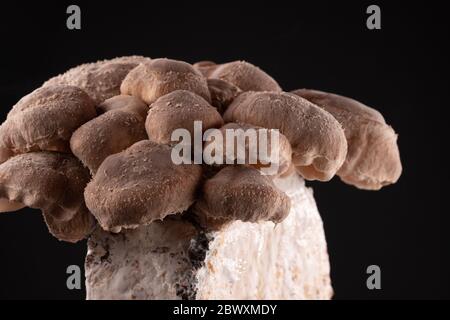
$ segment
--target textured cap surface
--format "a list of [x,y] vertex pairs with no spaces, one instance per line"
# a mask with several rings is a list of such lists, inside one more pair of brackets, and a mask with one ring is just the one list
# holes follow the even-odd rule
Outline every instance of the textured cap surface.
[[217,128],[223,125],[223,121],[221,116],[215,108],[211,106],[208,102],[201,97],[191,92],[184,90],[177,90],[166,95],[160,98],[150,106],[146,122],[146,129],[150,140],[159,143],[170,143],[172,133],[177,129],[187,129],[194,138],[194,121],[202,121],[202,129],[206,130],[210,128]]
[[293,151],[292,160],[300,174],[306,179],[313,180],[327,181],[331,179],[344,162],[347,150],[347,145],[345,136],[341,126],[332,115],[304,99],[293,94],[270,92],[245,92],[238,96],[229,107],[224,116],[226,122],[242,122],[273,129],[278,129],[286,136],[290,143]]
[[83,191],[90,177],[88,172],[77,159],[72,156],[53,152],[33,152],[13,157],[0,165],[0,198],[16,202],[32,208],[41,209],[51,233],[61,240],[75,242],[82,239],[92,230],[94,221],[84,204]]
[[194,210],[209,217],[219,219],[239,220],[243,221],[254,222],[269,220],[279,223],[288,215],[291,203],[289,197],[275,186],[271,179],[262,175],[260,171],[251,167],[241,166],[227,166],[204,184],[201,199],[197,202]]
[[386,124],[382,115],[377,111],[355,100],[338,95],[314,90],[300,89],[292,92],[319,106],[329,112],[340,122],[344,129],[348,144],[348,151],[346,159],[343,165],[337,173],[343,181],[362,189],[377,190],[386,185],[394,183],[398,180],[402,171],[402,167],[397,142],[397,136],[392,127]]
[[182,61],[167,59],[155,59],[151,61],[143,63],[131,71],[124,80],[121,86],[121,93],[138,97],[149,105],[154,102],[160,97],[176,90],[187,90],[197,94],[209,102],[210,96],[205,77],[191,65]]
[[224,80],[238,87],[243,91],[281,91],[281,89],[277,82],[270,76],[259,68],[245,61],[236,61],[228,63],[222,64],[208,71],[209,78],[216,78]]
[[92,63],[83,64],[73,68],[62,74],[54,77],[45,82],[42,86],[57,85],[71,85],[82,89],[87,92],[92,99],[98,104],[112,97],[120,94],[120,86],[123,80],[128,73],[139,64],[145,61],[150,61],[150,58],[139,56],[126,56],[109,60],[105,60]]
[[99,109],[106,112],[86,123],[76,130],[72,136],[70,142],[70,146],[72,151],[83,163],[87,167],[94,173],[106,157],[124,150],[136,142],[147,139],[147,135],[145,129],[145,121],[148,110],[148,106],[137,98],[129,96],[117,96],[107,100],[100,105]]
[[69,141],[72,134],[78,127],[96,116],[95,105],[88,95],[82,90],[72,86],[50,86],[38,89],[21,99],[13,108],[9,113],[6,120],[0,127],[0,163],[14,155],[34,151],[49,151],[70,152]]
[[171,159],[171,148],[166,145],[159,145],[144,139],[122,152],[108,157],[99,168],[96,174],[85,190],[86,205],[94,215],[104,230],[118,231],[122,228],[133,228],[139,225],[148,224],[155,220],[162,219],[168,215],[183,212],[193,203],[196,191],[201,178],[202,172],[201,165],[174,165]]
[[[210,152],[214,158],[215,151],[223,155],[219,164],[243,164],[250,165],[256,168],[266,168],[274,166],[272,175],[282,174],[288,170],[292,159],[292,150],[288,139],[281,133],[278,134],[278,140],[271,140],[277,136],[272,136],[273,129],[269,129],[242,123],[228,123],[220,128],[222,138],[218,140],[212,137],[205,142],[204,149],[204,155],[208,156]],[[228,150],[227,145],[234,146],[233,149]]]

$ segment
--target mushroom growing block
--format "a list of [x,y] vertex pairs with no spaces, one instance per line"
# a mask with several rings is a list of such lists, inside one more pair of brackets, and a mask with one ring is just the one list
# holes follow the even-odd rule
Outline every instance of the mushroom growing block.
[[88,241],[88,253],[85,262],[87,299],[330,299],[333,293],[330,281],[327,248],[322,223],[311,190],[305,187],[303,179],[294,174],[282,179],[275,179],[275,183],[292,201],[290,213],[283,222],[276,224],[268,221],[256,223],[236,221],[224,225],[218,230],[205,230],[186,219],[167,219],[116,235],[98,229]]

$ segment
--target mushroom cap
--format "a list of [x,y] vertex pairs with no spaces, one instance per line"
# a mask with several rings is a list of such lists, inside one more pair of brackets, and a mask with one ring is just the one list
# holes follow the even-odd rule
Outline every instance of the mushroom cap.
[[215,70],[218,66],[219,65],[212,61],[201,61],[194,63],[193,66],[196,69],[206,77],[208,78],[210,76],[211,72]]
[[70,141],[70,146],[72,151],[92,173],[95,173],[105,158],[112,154],[120,152],[137,142],[146,139],[145,122],[148,106],[137,98],[129,96],[117,96],[107,100],[101,104],[100,108],[106,112],[86,123],[77,129],[73,134]]
[[85,238],[90,235],[93,231],[95,227],[96,223],[94,218],[83,203],[83,204],[70,220],[59,220],[52,216],[53,215],[44,214],[44,219],[48,227],[50,233],[59,240],[68,242],[75,243]]
[[146,61],[150,61],[150,58],[139,56],[125,56],[108,60],[104,60],[93,63],[83,64],[73,68],[62,74],[54,77],[45,82],[42,86],[57,85],[71,85],[82,89],[98,104],[112,97],[120,94],[120,85],[127,74],[134,68],[141,63]]
[[220,114],[224,113],[226,109],[232,102],[241,92],[239,88],[232,84],[226,81],[219,79],[211,78],[207,80],[208,87],[211,97],[211,104],[217,109]]
[[69,141],[72,134],[78,127],[96,116],[95,105],[91,98],[81,89],[71,86],[48,86],[36,90],[23,98],[15,105],[9,113],[6,120],[0,127],[0,162],[4,162],[10,157],[17,154],[35,151],[49,151],[70,152]]
[[247,222],[254,222],[270,220],[276,223],[280,222],[289,214],[291,202],[289,197],[275,186],[271,179],[266,176],[262,175],[260,171],[251,167],[241,166],[227,166],[220,171],[212,178],[206,181],[204,185],[200,200],[195,204],[194,211],[209,218],[224,220],[239,220]]
[[402,168],[397,141],[397,136],[392,127],[386,124],[385,120],[379,112],[355,100],[342,96],[315,90],[303,89],[293,91],[293,93],[302,97],[317,105],[330,113],[340,122],[344,129],[348,144],[348,152],[345,162],[337,173],[343,181],[362,189],[373,190],[377,190],[386,185],[394,183],[398,180],[402,172]]
[[194,136],[194,121],[202,121],[202,129],[206,130],[210,128],[220,128],[223,124],[223,119],[216,109],[201,97],[189,91],[183,90],[177,90],[161,97],[151,105],[148,114],[145,125],[150,140],[159,143],[171,143],[171,136],[174,130],[183,128],[188,130],[193,138]]
[[138,97],[149,105],[154,102],[160,97],[177,90],[187,90],[197,94],[209,102],[210,98],[206,78],[191,65],[186,62],[168,59],[155,59],[148,62],[144,62],[132,70],[123,81],[121,87],[121,93]]
[[[90,177],[88,172],[77,159],[70,155],[53,152],[31,152],[13,157],[0,165],[0,198],[2,203],[12,202],[16,204],[41,210],[51,233],[61,240],[74,242],[82,239],[92,231],[94,221],[86,209],[84,204],[83,191]],[[4,205],[0,210],[4,212],[16,209]]]
[[97,106],[98,113],[103,114],[103,113],[120,109],[121,110],[125,110],[131,112],[137,113],[146,119],[149,108],[148,105],[143,102],[143,101],[136,97],[125,95],[118,95],[108,99],[103,102]]
[[332,115],[308,101],[293,94],[281,92],[245,92],[238,96],[228,108],[224,116],[225,122],[243,122],[271,129],[279,129],[282,134],[286,136],[290,143],[293,151],[292,160],[298,171],[305,179],[327,181],[331,179],[344,162],[347,151],[347,142],[341,126]]
[[[279,175],[284,173],[290,168],[292,157],[292,150],[289,141],[281,132],[278,137],[278,141],[272,141],[271,131],[274,129],[268,129],[252,125],[241,123],[228,123],[220,128],[222,135],[222,140],[217,141],[213,139],[205,143],[204,148],[213,148],[220,151],[223,155],[220,164],[242,164],[249,165],[256,168],[267,168],[272,165],[276,165],[278,169],[271,175]],[[234,150],[227,150],[227,142],[228,138],[227,131],[228,129],[232,134]],[[271,152],[272,146],[278,148],[276,153]],[[255,143],[250,143],[250,137],[255,138]],[[259,139],[260,134],[265,137],[265,141]],[[250,158],[252,154],[256,156],[255,160]],[[262,145],[263,142],[267,142],[266,146]],[[238,149],[242,149],[243,153],[239,152]]]
[[93,179],[85,189],[85,198],[87,207],[97,219],[103,229],[117,232],[124,228],[131,228],[147,224],[170,215],[185,211],[194,201],[196,191],[202,175],[202,168],[198,165],[175,165],[171,159],[171,148],[167,145],[159,145],[147,140],[136,143],[124,151],[107,157],[101,165]]
[[254,65],[244,61],[234,61],[228,63],[217,65],[215,68],[209,65],[209,69],[207,72],[209,78],[217,78],[228,82],[238,87],[243,91],[282,91],[278,83],[270,76],[262,70]]

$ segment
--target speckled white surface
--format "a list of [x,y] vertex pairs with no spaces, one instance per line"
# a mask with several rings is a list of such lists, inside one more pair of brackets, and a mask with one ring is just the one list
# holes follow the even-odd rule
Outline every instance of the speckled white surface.
[[177,284],[182,284],[193,269],[188,257],[189,241],[197,235],[197,230],[188,222],[168,220],[163,222],[155,222],[147,226],[117,234],[108,233],[98,229],[88,241],[88,252],[85,264],[87,299],[124,299],[128,300],[135,299],[141,300],[145,299],[179,299]]
[[87,299],[178,299],[185,297],[200,299],[330,299],[333,293],[329,276],[329,264],[326,243],[321,219],[312,194],[312,190],[305,187],[302,179],[295,174],[287,178],[276,180],[276,184],[291,197],[293,205],[289,217],[277,226],[271,222],[257,223],[245,223],[236,221],[209,235],[212,239],[201,267],[195,267],[190,258],[190,251],[199,231],[189,222],[169,220],[129,231],[124,234],[114,235],[98,230],[89,241],[89,249],[86,261],[86,277]]

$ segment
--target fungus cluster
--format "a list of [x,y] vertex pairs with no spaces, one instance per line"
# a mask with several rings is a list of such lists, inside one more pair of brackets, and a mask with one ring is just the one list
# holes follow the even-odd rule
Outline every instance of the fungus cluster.
[[[238,220],[253,222],[268,220],[279,223],[290,213],[290,198],[275,186],[274,177],[297,173],[308,180],[328,181],[336,174],[345,182],[362,189],[376,190],[396,182],[402,170],[395,133],[378,112],[354,100],[333,94],[303,89],[285,93],[275,80],[259,68],[247,62],[238,61],[222,64],[205,61],[193,65],[181,61],[131,56],[78,66],[45,82],[43,86],[23,98],[13,107],[0,127],[0,212],[15,211],[27,206],[41,210],[50,232],[60,240],[75,242],[88,236],[97,224],[105,230],[115,232],[148,224],[172,215],[190,212],[214,224]],[[224,132],[228,129],[253,130],[279,130],[278,157],[258,158],[255,164],[245,159],[225,164],[175,164],[170,157],[174,147],[171,136],[175,129],[184,129],[194,134],[194,121],[201,121],[203,131],[214,128]],[[272,176],[262,175],[260,170],[268,163],[276,163],[279,170]],[[226,140],[205,142],[202,148],[226,149]],[[247,143],[244,149],[249,154]]]

